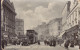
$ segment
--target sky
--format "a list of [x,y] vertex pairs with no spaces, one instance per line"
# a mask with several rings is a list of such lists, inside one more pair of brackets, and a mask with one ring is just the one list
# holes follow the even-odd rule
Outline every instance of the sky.
[[24,20],[24,31],[28,29],[31,29],[38,26],[39,25],[43,23],[41,22],[46,22],[47,23],[51,20],[55,18],[62,17],[61,13],[66,1],[67,0],[11,0],[9,1],[13,2],[15,8],[16,14],[17,12],[16,18],[19,18]]

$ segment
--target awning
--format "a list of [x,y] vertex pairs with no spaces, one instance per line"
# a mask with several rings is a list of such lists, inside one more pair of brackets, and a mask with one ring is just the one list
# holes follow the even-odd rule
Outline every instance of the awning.
[[77,33],[79,29],[79,26],[78,25],[74,25],[76,26],[69,28],[71,29],[66,30],[67,35],[68,34]]

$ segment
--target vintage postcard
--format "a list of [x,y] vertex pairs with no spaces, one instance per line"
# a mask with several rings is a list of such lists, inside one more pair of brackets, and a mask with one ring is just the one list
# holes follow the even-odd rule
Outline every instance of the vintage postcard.
[[80,50],[80,0],[1,0],[1,49],[4,50]]

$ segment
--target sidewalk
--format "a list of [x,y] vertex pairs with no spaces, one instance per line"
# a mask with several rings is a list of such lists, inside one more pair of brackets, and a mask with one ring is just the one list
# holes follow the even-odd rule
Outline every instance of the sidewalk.
[[[69,45],[69,50],[79,50],[79,46],[70,47]],[[60,45],[65,48],[64,45],[65,44]]]

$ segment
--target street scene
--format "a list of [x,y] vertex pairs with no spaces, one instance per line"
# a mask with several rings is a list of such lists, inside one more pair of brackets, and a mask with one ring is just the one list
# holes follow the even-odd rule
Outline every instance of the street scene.
[[80,50],[80,0],[1,0],[1,43],[0,47],[1,45],[1,50]]

